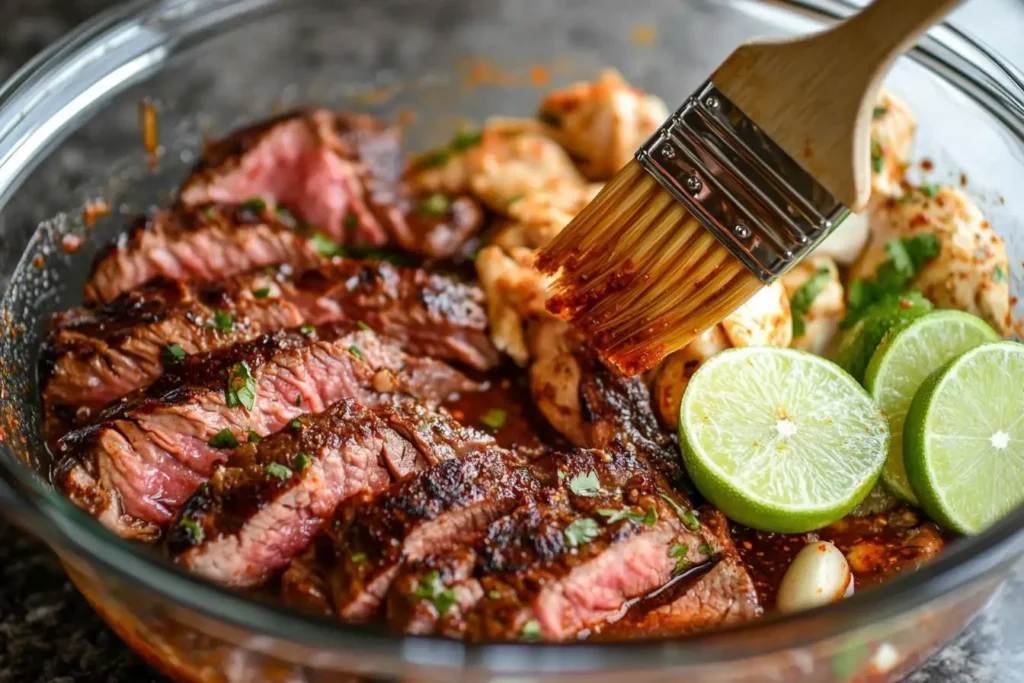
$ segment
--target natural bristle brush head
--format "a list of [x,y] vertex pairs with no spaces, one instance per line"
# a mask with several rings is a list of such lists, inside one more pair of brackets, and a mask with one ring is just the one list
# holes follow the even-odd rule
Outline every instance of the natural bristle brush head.
[[638,163],[633,161],[615,176],[598,195],[539,256],[538,268],[557,277],[547,309],[572,323],[585,334],[591,345],[606,359],[626,374],[637,374],[657,364],[667,354],[684,346],[756,293],[764,285]]

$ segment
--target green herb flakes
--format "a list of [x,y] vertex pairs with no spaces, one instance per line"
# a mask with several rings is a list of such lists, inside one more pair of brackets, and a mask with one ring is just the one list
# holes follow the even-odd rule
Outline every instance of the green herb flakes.
[[449,148],[455,152],[462,152],[479,145],[482,139],[482,133],[477,130],[463,130],[454,135],[449,144]]
[[501,598],[501,593],[496,590],[492,590],[487,593],[487,597],[492,600],[497,600]]
[[870,151],[872,168],[874,172],[881,173],[884,167],[884,160],[882,146],[877,140],[873,139],[872,138]]
[[708,544],[702,544],[698,547],[698,551],[704,555],[710,557],[714,556],[716,554],[713,547]]
[[248,430],[247,439],[248,443],[253,444],[257,444],[261,442],[263,438],[259,434],[252,430]]
[[265,299],[269,297],[271,291],[269,287],[263,287],[252,291],[253,296],[257,299]]
[[542,637],[542,633],[540,625],[538,621],[533,618],[525,623],[520,632],[519,636],[519,640],[525,642],[535,642],[540,641]]
[[229,408],[242,406],[251,411],[254,406],[257,386],[247,362],[243,361],[233,366],[229,374],[226,391],[226,403]]
[[564,537],[569,548],[577,548],[586,544],[598,537],[600,534],[600,528],[595,520],[588,518],[583,518],[573,521],[569,526],[564,529]]
[[164,366],[180,362],[185,359],[188,355],[180,344],[171,344],[164,346],[161,350],[161,360]]
[[366,331],[371,331],[372,328],[365,322],[361,320],[357,320],[355,324],[359,330]]
[[569,488],[575,495],[583,497],[593,497],[601,493],[600,481],[595,471],[590,471],[584,474],[580,474],[573,477],[569,480]]
[[506,205],[511,206],[523,201],[526,199],[526,195],[522,194],[517,194],[507,200]]
[[282,480],[287,480],[292,476],[293,472],[289,467],[276,462],[271,462],[266,464],[264,468],[267,474]]
[[365,358],[359,346],[355,345],[351,345],[348,349],[349,353],[350,353],[359,360],[364,362]]
[[216,329],[223,332],[227,332],[231,331],[234,323],[234,316],[227,312],[219,309],[215,311],[213,320],[207,322],[206,327],[212,329]]
[[931,198],[935,197],[942,187],[938,184],[929,184],[921,187],[920,186],[920,190],[926,197]]
[[348,231],[353,231],[359,227],[359,221],[357,217],[353,214],[347,214],[343,221],[343,227]]
[[889,111],[887,107],[883,106],[877,106],[873,108],[872,114],[874,119],[879,119],[885,116]]
[[302,425],[302,423],[297,419],[295,419],[290,422],[290,426],[294,429],[297,430],[301,429]]
[[683,507],[672,498],[665,494],[660,494],[660,497],[668,503],[673,509],[679,518],[690,531],[697,531],[700,527],[696,513]]
[[887,242],[885,248],[887,259],[878,266],[873,279],[869,280],[862,279],[852,282],[847,289],[847,297],[849,312],[843,323],[843,327],[848,327],[860,320],[868,307],[884,299],[902,295],[924,266],[939,255],[941,251],[941,243],[935,234],[923,232],[906,239],[894,239]]
[[316,328],[312,325],[302,325],[299,329],[302,334],[308,336],[312,336],[316,332]]
[[301,473],[311,464],[312,460],[307,454],[303,453],[299,453],[296,457],[294,461],[294,465],[297,471]]
[[180,529],[184,530],[189,537],[190,542],[194,545],[202,543],[205,537],[205,532],[202,526],[194,520],[184,515],[178,525]]
[[434,168],[443,166],[451,160],[453,153],[450,149],[444,148],[437,148],[439,149],[429,151],[420,156],[417,161],[417,165],[426,168]]
[[809,312],[814,301],[831,281],[831,270],[825,266],[821,266],[814,275],[797,290],[790,299],[792,321],[793,337],[797,338],[802,337],[806,330],[805,318]]
[[245,208],[261,213],[266,209],[267,205],[266,201],[261,197],[254,197],[245,201],[242,206]]
[[364,562],[367,558],[367,554],[364,552],[354,552],[350,557],[350,562],[357,564]]
[[317,232],[313,234],[310,240],[316,250],[324,257],[331,258],[344,255],[344,249],[336,242],[322,233]]
[[232,449],[238,447],[239,443],[232,431],[228,428],[224,428],[216,434],[208,441],[208,445],[214,448],[223,449]]
[[686,557],[689,552],[689,547],[686,545],[675,544],[670,548],[669,557],[678,560],[674,569],[674,574],[678,574],[684,571],[690,566],[690,563]]
[[610,525],[622,520],[626,520],[637,523],[642,523],[648,526],[655,526],[657,522],[657,510],[653,507],[649,507],[645,513],[641,513],[628,508],[620,509],[599,509],[595,512],[606,518],[606,523]]
[[480,417],[480,422],[487,427],[493,430],[499,430],[504,426],[507,420],[507,412],[500,409],[489,409]]
[[419,205],[419,212],[424,215],[429,216],[443,216],[447,214],[451,207],[451,203],[448,197],[442,193],[433,193],[422,199]]
[[420,579],[415,590],[410,595],[411,599],[430,600],[440,616],[444,616],[455,603],[455,594],[451,588],[445,588],[441,582],[439,574],[435,569],[423,575]]
[[995,283],[1005,283],[1009,280],[1005,271],[1004,271],[1001,265],[997,265],[994,270],[992,276],[992,281]]
[[204,217],[208,219],[212,219],[216,217],[217,213],[216,207],[212,206],[205,208],[203,212]]

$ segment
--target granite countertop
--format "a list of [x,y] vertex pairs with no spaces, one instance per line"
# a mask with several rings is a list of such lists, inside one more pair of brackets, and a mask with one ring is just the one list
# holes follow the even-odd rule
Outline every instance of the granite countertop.
[[[106,681],[110,683],[144,683],[161,680],[111,632],[70,585],[54,555],[46,547],[0,520],[0,681],[7,683],[71,683],[75,681]],[[1024,681],[1024,567],[1019,568],[986,609],[965,632],[908,678],[911,683],[954,682],[974,683]],[[109,0],[5,0],[0,7],[0,24],[6,28],[0,35],[0,78],[4,78],[38,51],[73,26],[113,3]],[[1024,65],[1024,4],[1019,0],[974,0],[959,12],[955,19],[1018,64]]]

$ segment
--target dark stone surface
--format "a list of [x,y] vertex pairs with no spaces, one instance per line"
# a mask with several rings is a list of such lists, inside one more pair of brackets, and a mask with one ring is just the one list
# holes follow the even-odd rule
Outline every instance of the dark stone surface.
[[[109,683],[144,683],[161,680],[109,630],[68,582],[55,556],[42,545],[0,520],[0,681],[7,683],[70,683],[78,681],[105,681]],[[1024,582],[1020,570],[970,628],[908,679],[911,683],[948,682],[1024,681]],[[30,57],[72,27],[113,3],[108,0],[4,0],[0,7],[0,78],[5,78]],[[985,37],[985,31],[974,27],[975,32]],[[995,4],[1002,0],[985,0]]]

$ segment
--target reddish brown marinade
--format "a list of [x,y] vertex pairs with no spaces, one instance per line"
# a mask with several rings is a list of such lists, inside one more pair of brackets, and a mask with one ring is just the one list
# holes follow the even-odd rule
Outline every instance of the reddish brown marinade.
[[899,507],[890,512],[863,517],[848,517],[818,531],[805,534],[788,535],[758,531],[736,524],[731,524],[731,531],[737,548],[753,579],[763,606],[767,609],[774,607],[778,587],[794,556],[806,544],[820,539],[834,543],[846,556],[854,576],[856,590],[873,585],[899,574],[916,568],[939,553],[947,542],[951,542],[954,537],[941,531],[910,508]]

